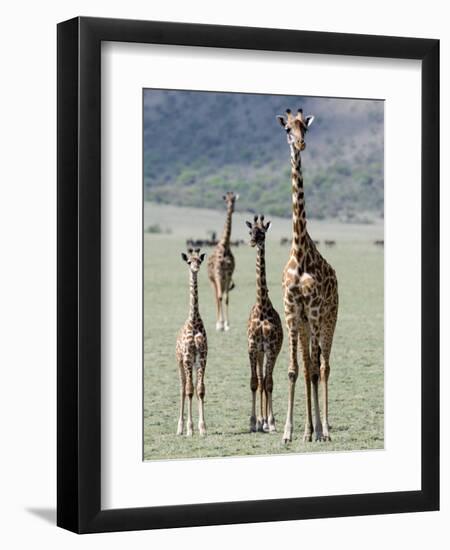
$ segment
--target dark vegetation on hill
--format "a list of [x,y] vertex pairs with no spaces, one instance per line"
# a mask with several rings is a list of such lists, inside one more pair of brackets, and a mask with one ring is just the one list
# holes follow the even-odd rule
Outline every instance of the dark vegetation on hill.
[[306,137],[307,146],[302,156],[308,217],[321,219],[333,217],[350,222],[365,222],[383,216],[383,193],[384,103],[378,101],[246,94],[145,90],[144,95],[144,173],[145,199],[157,202],[209,208],[223,208],[221,197],[225,191],[232,190],[240,194],[238,209],[288,217],[291,213],[289,151],[284,133],[275,117],[289,107],[294,111],[301,107],[306,114],[314,114],[316,118]]

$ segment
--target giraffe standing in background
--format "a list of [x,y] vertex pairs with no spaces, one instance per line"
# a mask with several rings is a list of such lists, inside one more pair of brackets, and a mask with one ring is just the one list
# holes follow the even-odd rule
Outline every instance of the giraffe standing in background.
[[179,369],[180,387],[180,411],[178,423],[177,435],[182,435],[184,430],[184,418],[185,398],[188,398],[187,436],[192,436],[193,432],[192,409],[193,385],[193,374],[194,366],[197,372],[196,385],[199,413],[198,427],[200,435],[206,436],[206,427],[204,419],[204,399],[205,393],[204,376],[208,350],[206,332],[199,312],[198,303],[197,275],[206,254],[200,254],[200,249],[188,249],[188,255],[181,253],[182,258],[188,265],[190,273],[190,299],[189,316],[178,335],[176,345],[176,357]]
[[[298,375],[297,346],[299,342],[303,361],[306,399],[306,420],[303,441],[312,441],[313,430],[317,441],[330,440],[328,417],[328,382],[330,371],[329,360],[338,311],[338,295],[336,273],[320,254],[306,229],[306,220],[301,155],[305,147],[304,135],[314,120],[313,116],[304,117],[301,108],[294,117],[288,109],[285,116],[277,116],[278,120],[286,132],[290,149],[293,216],[293,237],[289,260],[283,272],[283,284],[285,317],[289,335],[290,359],[288,373],[289,382],[288,407],[283,441],[286,443],[292,440],[293,424],[293,412],[295,385]],[[318,392],[319,379],[322,383],[323,391],[323,425],[321,421]],[[314,408],[314,426],[313,423],[311,405],[311,385]]]
[[[230,329],[228,308],[229,302],[229,292],[235,287],[232,278],[235,266],[235,260],[230,248],[230,241],[232,222],[232,215],[234,211],[235,203],[240,196],[228,191],[223,197],[227,207],[227,215],[223,233],[221,238],[208,260],[208,275],[214,290],[216,302],[216,330],[227,331]],[[223,306],[223,299],[225,296],[225,309]]]
[[[275,363],[281,349],[283,340],[283,333],[281,321],[269,298],[266,279],[265,260],[265,238],[271,222],[264,223],[264,216],[255,216],[253,225],[250,221],[245,222],[250,230],[250,245],[257,248],[256,273],[257,298],[256,303],[251,310],[248,322],[248,349],[251,371],[251,378],[250,383],[252,394],[252,405],[250,421],[250,432],[258,431],[271,432],[276,431],[272,402],[273,380],[272,374]],[[260,405],[258,418],[256,418],[256,393],[257,389],[260,397]]]

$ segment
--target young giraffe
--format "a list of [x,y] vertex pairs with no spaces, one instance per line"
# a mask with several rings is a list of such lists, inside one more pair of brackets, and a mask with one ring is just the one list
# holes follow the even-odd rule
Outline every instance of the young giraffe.
[[200,435],[206,436],[206,427],[204,419],[204,399],[205,393],[204,376],[208,350],[206,332],[199,312],[198,303],[197,275],[206,254],[200,254],[200,249],[190,249],[187,256],[184,252],[180,257],[188,264],[190,273],[190,299],[189,316],[178,335],[176,345],[176,357],[179,369],[180,387],[180,411],[178,423],[177,435],[182,435],[184,428],[184,413],[185,397],[188,398],[187,436],[192,436],[193,432],[192,409],[193,383],[193,371],[195,366],[197,373],[196,386],[199,414],[198,427]]
[[[235,260],[230,248],[230,241],[232,221],[232,215],[234,211],[235,202],[240,197],[232,192],[228,192],[222,198],[226,202],[227,208],[227,215],[223,233],[221,238],[208,260],[208,275],[214,290],[216,302],[216,330],[227,331],[230,329],[228,309],[229,301],[229,291],[235,287],[232,278],[235,266]],[[225,295],[225,313],[223,306],[223,298]]]
[[[314,407],[314,432],[316,441],[330,440],[328,417],[328,382],[330,370],[329,360],[338,310],[338,295],[336,273],[320,254],[306,229],[306,221],[301,156],[305,146],[304,136],[314,119],[313,116],[304,117],[301,109],[294,117],[288,109],[285,116],[277,117],[287,134],[287,140],[290,148],[293,215],[293,237],[289,260],[283,272],[283,283],[285,318],[289,334],[290,358],[288,373],[289,385],[287,416],[283,438],[285,443],[292,440],[294,393],[298,374],[297,347],[299,341],[303,362],[306,399],[306,420],[303,441],[312,441],[313,425],[311,406],[311,384]],[[323,387],[323,426],[321,421],[318,394],[319,378]]]
[[[250,221],[245,222],[250,229],[250,245],[257,248],[256,274],[257,278],[257,301],[251,310],[248,322],[248,349],[251,371],[251,378],[250,383],[252,394],[252,405],[250,421],[250,432],[258,431],[271,432],[276,431],[272,403],[273,380],[272,373],[283,342],[283,333],[281,321],[269,298],[266,279],[265,260],[265,236],[272,222],[264,223],[264,216],[255,216],[253,225]],[[260,406],[258,420],[256,416],[256,392],[257,388],[260,396]]]

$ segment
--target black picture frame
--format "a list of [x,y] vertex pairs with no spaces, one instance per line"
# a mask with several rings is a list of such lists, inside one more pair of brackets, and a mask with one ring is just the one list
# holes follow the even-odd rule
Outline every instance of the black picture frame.
[[[57,29],[58,51],[58,120],[57,133],[58,155],[58,231],[57,392],[57,525],[75,532],[84,533],[270,521],[438,510],[439,506],[439,40],[209,25],[77,17],[59,24]],[[101,209],[100,172],[101,161],[100,132],[101,123],[100,54],[102,41],[145,43],[295,52],[422,60],[422,106],[421,119],[422,141],[422,234],[421,405],[421,490],[413,491],[215,503],[106,510],[101,510],[101,366],[101,255],[100,215]]]

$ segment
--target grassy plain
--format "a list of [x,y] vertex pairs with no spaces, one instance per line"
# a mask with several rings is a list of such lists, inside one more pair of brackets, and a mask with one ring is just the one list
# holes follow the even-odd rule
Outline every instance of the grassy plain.
[[[384,358],[383,335],[384,326],[383,249],[374,245],[373,240],[383,238],[383,224],[362,225],[358,226],[324,221],[309,223],[309,231],[314,240],[333,239],[338,243],[332,249],[320,244],[320,251],[336,270],[339,284],[340,307],[331,360],[330,391],[330,417],[332,442],[304,444],[301,440],[305,420],[303,382],[301,373],[297,385],[294,419],[295,424],[293,442],[286,447],[281,442],[287,403],[288,343],[286,329],[283,348],[274,371],[274,410],[277,427],[276,434],[248,433],[251,400],[246,334],[246,322],[255,298],[255,250],[247,246],[234,247],[236,266],[234,278],[236,287],[230,295],[231,330],[225,334],[215,332],[215,310],[213,294],[204,265],[199,274],[200,311],[207,330],[209,350],[206,374],[205,412],[208,436],[201,439],[196,430],[192,438],[176,437],[179,393],[178,373],[174,355],[176,335],[186,318],[188,310],[188,269],[180,257],[186,238],[206,238],[208,230],[215,230],[220,234],[225,212],[156,205],[146,202],[144,212],[144,227],[158,224],[163,232],[159,234],[144,233],[144,459],[186,458],[378,449],[384,447]],[[272,218],[273,224],[267,237],[266,250],[267,275],[271,299],[283,320],[281,273],[288,256],[289,246],[280,246],[281,236],[290,237],[290,220]],[[237,212],[233,220],[233,239],[247,237],[244,221],[251,215]],[[194,430],[197,418],[196,401],[194,397]]]

